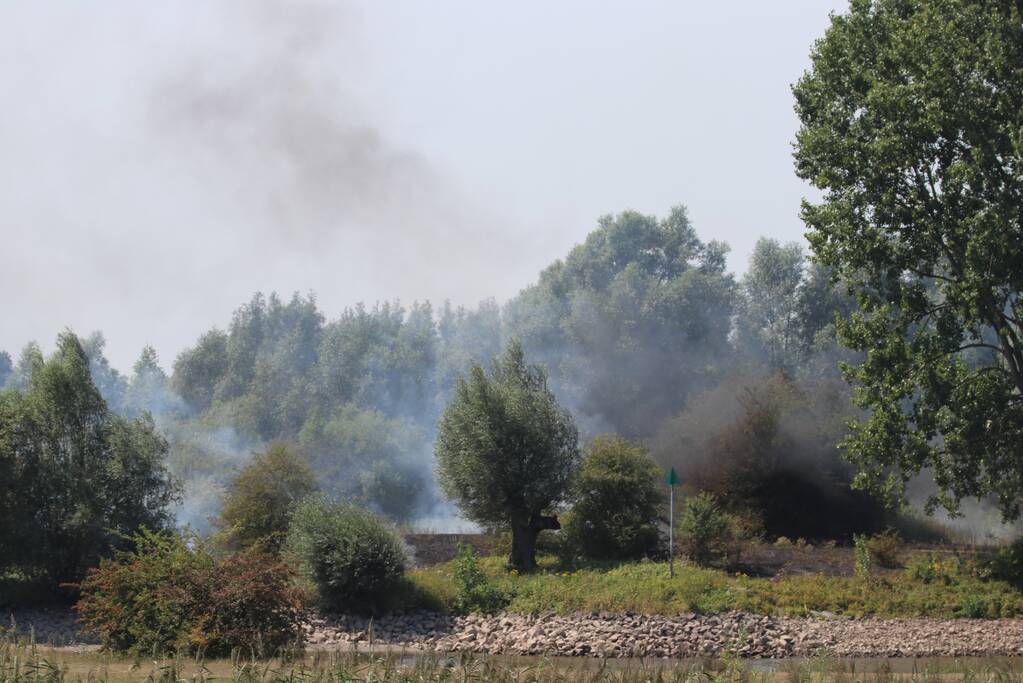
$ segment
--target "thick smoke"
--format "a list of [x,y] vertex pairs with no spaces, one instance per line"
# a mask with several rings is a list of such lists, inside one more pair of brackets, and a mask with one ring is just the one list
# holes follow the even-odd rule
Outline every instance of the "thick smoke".
[[343,4],[305,1],[294,3],[263,0],[224,5],[225,22],[248,49],[239,56],[208,46],[161,76],[148,96],[148,119],[153,138],[173,153],[189,159],[191,167],[236,201],[240,222],[252,228],[246,239],[267,241],[291,252],[320,256],[327,244],[389,256],[374,263],[377,280],[404,279],[411,264],[449,262],[458,253],[458,274],[431,273],[431,278],[469,282],[473,276],[493,278],[481,257],[495,250],[508,255],[521,251],[522,245],[451,183],[427,158],[390,140],[343,84],[357,76],[363,58],[358,45],[357,14]]
[[[261,0],[165,5],[112,4],[77,15],[43,4],[23,7],[0,32],[7,56],[1,75],[21,102],[0,128],[5,157],[0,173],[13,191],[0,198],[6,225],[2,280],[7,285],[36,281],[44,268],[51,286],[30,288],[9,303],[13,326],[6,344],[49,338],[53,319],[79,330],[131,320],[111,338],[110,355],[123,367],[144,341],[152,341],[167,355],[188,345],[194,326],[213,326],[255,290],[316,290],[332,313],[357,301],[399,297],[472,302],[480,292],[509,295],[537,262],[522,234],[468,196],[443,167],[404,142],[378,93],[367,92],[368,53],[358,11],[345,2]],[[501,253],[505,268],[490,267],[492,254]],[[66,42],[73,59],[51,46]]]

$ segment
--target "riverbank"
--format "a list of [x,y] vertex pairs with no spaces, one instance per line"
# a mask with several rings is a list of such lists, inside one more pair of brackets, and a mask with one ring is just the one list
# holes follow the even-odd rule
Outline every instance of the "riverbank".
[[[685,614],[673,616],[604,613],[565,615],[550,614],[526,615],[511,614],[458,616],[432,612],[418,612],[372,618],[352,616],[313,616],[305,626],[307,644],[311,649],[344,650],[372,648],[426,652],[462,652],[492,655],[514,655],[625,658],[647,657],[680,659],[699,657],[779,658],[806,657],[966,657],[1023,656],[1023,619],[907,619],[843,618],[826,614],[805,618],[777,617],[732,611],[718,614]],[[93,642],[77,633],[73,613],[67,610],[39,610],[14,613],[17,634],[33,634],[37,642],[67,647]]]
[[665,616],[632,614],[524,615],[508,614],[455,617],[432,613],[397,615],[374,619],[347,616],[315,619],[308,627],[309,642],[316,647],[345,646],[354,643],[384,645],[444,652],[469,652],[482,654],[573,656],[620,658],[647,657],[680,659],[698,657],[782,658],[831,656],[844,657],[978,657],[1023,655],[1023,619],[967,620],[844,618],[825,616],[806,618],[783,618],[728,611],[722,614]]

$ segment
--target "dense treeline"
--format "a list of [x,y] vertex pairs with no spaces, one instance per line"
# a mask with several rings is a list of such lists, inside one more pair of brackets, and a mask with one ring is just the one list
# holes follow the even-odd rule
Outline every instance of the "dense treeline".
[[[543,271],[538,280],[502,307],[490,299],[473,308],[389,302],[347,309],[329,320],[311,295],[257,295],[236,311],[225,329],[209,329],[175,359],[168,376],[151,347],[144,348],[129,377],[121,374],[106,360],[100,333],[78,340],[96,389],[112,413],[143,424],[151,414],[168,444],[168,467],[185,485],[184,503],[176,510],[179,521],[203,529],[217,514],[227,478],[257,449],[274,440],[293,444],[315,473],[319,489],[370,507],[398,521],[449,514],[435,486],[431,448],[441,410],[452,396],[456,379],[473,361],[487,366],[510,338],[519,340],[528,359],[546,365],[552,390],[577,419],[583,440],[611,432],[650,443],[657,463],[689,470],[716,449],[728,455],[711,459],[741,472],[752,459],[761,464],[749,470],[786,482],[799,474],[793,492],[808,486],[846,493],[849,475],[835,448],[849,406],[844,387],[837,384],[834,320],[853,306],[822,269],[809,263],[799,245],[761,239],[741,279],[726,271],[727,244],[700,239],[681,206],[662,219],[630,211],[603,218],[584,242]],[[0,355],[0,381],[17,393],[28,392],[42,355],[33,343],[15,361]],[[745,442],[753,396],[772,405],[758,408],[771,423],[750,443]],[[754,503],[754,510],[775,534],[789,532],[789,523],[766,503]],[[714,420],[697,419],[703,405],[714,405]],[[772,497],[762,491],[753,500]]]
[[133,418],[113,414],[91,380],[86,352],[73,333],[61,333],[55,353],[45,360],[35,347],[28,347],[18,366],[24,383],[20,390],[0,392],[0,574],[14,566],[25,576],[56,582],[74,580],[140,526],[159,528],[168,523],[168,507],[178,492],[163,463],[169,446],[148,413]]

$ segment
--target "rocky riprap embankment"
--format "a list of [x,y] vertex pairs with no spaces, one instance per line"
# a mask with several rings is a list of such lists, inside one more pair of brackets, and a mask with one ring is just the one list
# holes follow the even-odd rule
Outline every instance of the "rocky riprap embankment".
[[511,615],[454,617],[424,613],[385,617],[373,620],[348,616],[315,620],[308,625],[308,641],[315,645],[363,643],[387,644],[441,651],[465,651],[491,654],[632,657],[636,656],[679,657],[720,654],[734,644],[736,653],[745,657],[784,656],[793,652],[797,642],[793,636],[779,629],[777,619],[734,612],[720,615],[671,617],[607,614],[580,616],[534,615]]
[[730,652],[742,657],[769,658],[822,655],[866,657],[965,656],[1023,655],[1023,620],[844,619],[825,616],[817,618],[782,618],[730,612],[712,615],[683,615],[674,617],[609,614],[564,616],[550,615],[510,615],[453,617],[426,613],[384,617],[372,621],[357,617],[318,618],[306,626],[309,642],[315,646],[363,644],[389,645],[440,651],[466,651],[491,654],[632,657],[671,657],[718,656]]
[[[673,657],[720,656],[729,651],[740,657],[763,658],[800,657],[822,654],[849,657],[1023,656],[1023,619],[969,620],[838,618],[826,614],[812,618],[781,618],[735,612],[707,615],[656,616],[623,614],[454,616],[423,612],[372,619],[351,616],[313,617],[304,626],[308,643],[315,648],[349,648],[369,645],[440,652],[461,651],[490,654],[631,657]],[[80,645],[92,642],[78,633],[71,610],[51,609],[0,613],[0,632],[11,629],[12,619],[19,634],[34,632],[37,642],[58,645]]]
[[1016,656],[1023,655],[1023,619],[1002,619],[998,620],[970,619],[941,620],[920,618],[910,619],[887,619],[869,618],[837,619],[785,619],[785,628],[798,631],[808,641],[819,641],[831,655],[850,657],[925,657]]

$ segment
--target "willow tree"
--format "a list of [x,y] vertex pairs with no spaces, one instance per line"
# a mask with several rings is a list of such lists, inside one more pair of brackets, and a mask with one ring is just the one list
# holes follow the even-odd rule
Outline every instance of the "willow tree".
[[998,0],[853,0],[847,13],[836,15],[812,52],[812,66],[794,88],[800,125],[795,155],[797,173],[824,192],[819,203],[804,202],[802,213],[816,258],[855,290],[862,310],[839,326],[845,344],[866,353],[864,362],[847,370],[857,387],[856,400],[866,412],[845,445],[861,470],[859,481],[902,498],[907,480],[925,467],[932,469],[941,494],[929,502],[955,509],[964,497],[995,495],[1006,518],[1018,518],[1023,487],[1023,110],[1023,3]]
[[550,513],[566,495],[579,461],[578,434],[571,415],[561,407],[547,385],[546,373],[540,367],[526,364],[520,344],[512,342],[487,372],[477,363],[472,364],[466,377],[459,378],[453,398],[443,413],[435,446],[440,484],[445,494],[455,500],[467,518],[489,528],[510,527],[512,532],[511,566],[525,570],[535,568],[535,546],[541,530],[560,528],[557,518]]
[[[0,514],[11,516],[0,521],[0,573],[11,568],[28,577],[45,578],[55,583],[80,580],[87,569],[141,527],[159,530],[172,522],[168,509],[178,498],[178,486],[166,469],[167,442],[148,413],[131,420],[111,413],[92,380],[88,358],[76,335],[66,331],[58,337],[56,350],[46,361],[37,350],[28,351],[25,357],[35,357],[27,365],[24,389],[0,391],[0,473],[7,487],[0,486]],[[7,505],[3,488],[9,488]],[[13,501],[17,505],[3,509]]]

